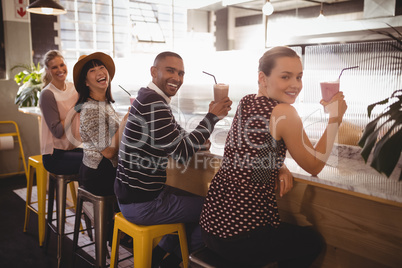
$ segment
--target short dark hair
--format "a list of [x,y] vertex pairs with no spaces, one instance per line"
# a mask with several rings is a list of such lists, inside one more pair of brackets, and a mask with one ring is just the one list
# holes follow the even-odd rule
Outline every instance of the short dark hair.
[[259,64],[258,71],[262,71],[266,76],[270,75],[272,70],[275,66],[276,64],[276,60],[279,58],[285,57],[298,58],[300,59],[299,55],[292,49],[288,47],[284,46],[279,46],[270,49],[264,53],[262,57],[259,60]]
[[[89,97],[89,93],[90,91],[88,86],[86,86],[86,77],[89,70],[90,69],[97,66],[105,66],[103,62],[97,59],[93,59],[93,60],[88,61],[83,67],[79,76],[76,89],[79,95],[78,101],[77,101],[76,105],[82,104],[82,103],[86,102]],[[106,91],[106,101],[109,103],[113,103],[115,102],[112,96],[111,91],[111,80]]]
[[153,66],[156,66],[158,61],[165,59],[167,57],[175,57],[180,59],[183,60],[181,56],[178,54],[174,52],[168,51],[164,51],[166,52],[162,52],[157,55],[154,61]]

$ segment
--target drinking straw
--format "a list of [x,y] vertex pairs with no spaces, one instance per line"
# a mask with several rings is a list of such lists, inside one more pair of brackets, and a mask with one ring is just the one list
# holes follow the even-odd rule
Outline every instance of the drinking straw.
[[216,85],[217,83],[215,76],[211,74],[204,71],[202,72],[213,77],[215,82]]
[[124,90],[127,94],[129,94],[130,97],[132,95],[120,85],[119,86],[120,88]]
[[349,67],[342,69],[340,74],[338,78],[339,81],[340,79],[340,78],[344,70],[353,69],[353,68],[357,68],[360,66],[352,66],[354,67]]

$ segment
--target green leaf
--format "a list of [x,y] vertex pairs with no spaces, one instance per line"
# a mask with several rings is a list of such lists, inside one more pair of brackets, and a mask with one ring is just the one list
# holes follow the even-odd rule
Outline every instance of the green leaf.
[[378,135],[379,133],[379,129],[376,130],[371,132],[371,134],[366,136],[365,141],[362,147],[363,147],[361,154],[366,163],[367,161],[369,156],[377,140]]
[[381,118],[382,117],[377,117],[376,119],[371,122],[367,124],[365,128],[361,138],[360,139],[358,143],[359,146],[363,148],[365,146],[366,142],[370,135],[372,135],[376,128],[377,124]]
[[14,79],[17,83],[18,84],[19,84],[24,81],[26,77],[28,74],[27,72],[23,71],[21,71],[21,72],[15,75]]
[[376,103],[372,104],[367,107],[368,115],[369,119],[371,117],[371,113],[373,109],[376,105],[382,105],[388,103],[389,98],[387,98],[383,100]]
[[402,148],[402,129],[401,129],[392,135],[394,127],[398,124],[394,124],[390,129],[377,143],[373,153],[373,158],[371,166],[379,172],[384,174],[388,177],[391,175],[400,157]]
[[23,64],[14,66],[11,70],[18,68],[24,69],[18,73],[14,77],[14,79],[18,85],[20,85],[17,95],[15,99],[15,103],[21,107],[32,106],[38,106],[39,94],[41,92],[43,83],[41,78],[44,71],[41,67],[39,63],[36,65],[25,65]]

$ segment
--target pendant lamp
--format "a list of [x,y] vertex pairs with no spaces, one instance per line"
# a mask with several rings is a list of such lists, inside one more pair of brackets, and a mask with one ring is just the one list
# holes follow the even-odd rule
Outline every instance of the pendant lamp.
[[274,12],[274,8],[272,4],[271,4],[269,0],[267,0],[263,7],[262,11],[265,16],[269,16],[270,15]]
[[57,3],[51,0],[38,0],[36,1],[35,1],[27,7],[27,11],[32,13],[46,15],[58,15],[67,13],[66,9]]
[[321,2],[320,13],[318,17],[318,19],[324,19],[325,18],[323,10],[323,2]]

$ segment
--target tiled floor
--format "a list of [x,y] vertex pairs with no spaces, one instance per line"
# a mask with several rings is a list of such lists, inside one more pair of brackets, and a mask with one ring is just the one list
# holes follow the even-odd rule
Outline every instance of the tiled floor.
[[[75,217],[66,217],[65,233],[73,232]],[[91,242],[87,233],[85,232],[84,234],[80,233],[78,243],[79,247],[85,245]],[[119,268],[133,267],[133,258],[129,258],[129,259],[119,262]],[[86,252],[95,259],[95,245],[91,245],[83,248]],[[124,248],[120,246],[119,253],[119,259],[122,259],[132,254]],[[13,191],[25,201],[26,199],[26,188],[22,188]],[[32,202],[37,201],[36,186],[34,186],[32,190],[32,196],[31,198]],[[66,216],[74,215],[73,211],[67,210]],[[73,233],[67,236],[73,241]],[[33,207],[37,209],[37,204],[33,204]],[[107,263],[108,265],[111,259],[107,259]],[[54,214],[53,218],[55,219],[56,215]],[[85,226],[84,220],[82,223]],[[108,246],[109,253],[111,253],[109,248]],[[85,201],[84,206],[87,204]]]

